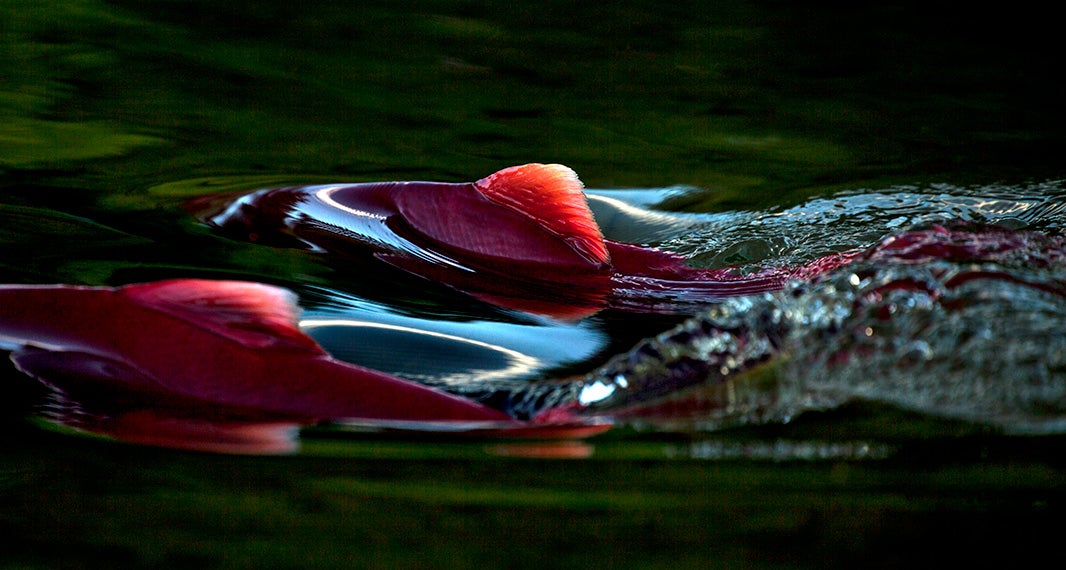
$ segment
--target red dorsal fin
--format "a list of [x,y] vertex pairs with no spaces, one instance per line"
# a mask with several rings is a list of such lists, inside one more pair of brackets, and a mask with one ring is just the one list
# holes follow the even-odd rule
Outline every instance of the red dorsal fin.
[[574,171],[564,165],[534,163],[506,168],[476,182],[476,188],[492,201],[510,208],[535,220],[543,227],[563,239],[576,251],[590,262],[599,265],[607,265],[610,259],[600,228],[595,221],[582,191],[583,185]]
[[253,348],[284,347],[307,349],[316,352],[324,352],[313,340],[298,329],[296,325],[299,312],[295,294],[285,289],[252,282],[179,279],[124,286],[119,291],[142,306],[159,311]]

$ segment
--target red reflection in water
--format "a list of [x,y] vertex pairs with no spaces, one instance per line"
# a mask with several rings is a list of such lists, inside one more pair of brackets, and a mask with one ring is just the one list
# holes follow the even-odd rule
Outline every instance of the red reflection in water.
[[293,428],[328,420],[357,418],[367,422],[476,422],[491,424],[502,435],[512,431],[532,437],[582,437],[588,426],[532,425],[515,421],[503,413],[480,404],[380,372],[337,361],[296,328],[294,294],[262,284],[229,281],[173,280],[114,288],[65,286],[0,286],[0,339],[16,347],[10,358],[20,370],[53,388],[63,402],[56,419],[74,427],[134,442],[217,451],[274,453],[293,449]]

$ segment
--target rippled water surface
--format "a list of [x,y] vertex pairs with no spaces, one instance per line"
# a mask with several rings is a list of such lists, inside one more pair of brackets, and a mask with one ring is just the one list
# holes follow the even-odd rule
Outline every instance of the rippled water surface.
[[[301,328],[337,358],[437,387],[527,417],[562,406],[618,425],[606,434],[572,441],[511,441],[353,423],[279,427],[287,455],[250,457],[137,445],[92,433],[85,410],[8,365],[0,447],[0,567],[340,567],[603,566],[909,566],[939,563],[1021,564],[1050,549],[1063,514],[1066,411],[1065,126],[1053,19],[1018,7],[967,17],[906,2],[868,8],[762,2],[572,5],[457,3],[108,2],[89,0],[48,7],[0,1],[0,284],[118,285],[172,278],[241,279],[285,287],[299,295]],[[559,162],[577,170],[606,238],[673,251],[701,269],[733,265],[746,272],[801,265],[838,252],[867,252],[842,269],[768,293],[634,314],[614,307],[569,320],[503,307],[394,268],[351,263],[307,250],[262,246],[223,235],[188,212],[190,200],[289,185],[396,180],[470,181],[525,162]],[[935,229],[1017,232],[1021,246],[959,259],[897,255],[888,246],[898,235]]]
[[[753,271],[767,264],[798,265],[835,251],[870,248],[914,228],[963,222],[1032,230],[1023,246],[1006,254],[989,253],[955,261],[921,256],[868,256],[809,283],[798,281],[781,292],[727,300],[617,357],[580,381],[545,384],[515,391],[516,406],[542,407],[576,401],[606,409],[702,386],[715,388],[693,411],[653,413],[643,421],[651,426],[697,429],[737,423],[787,421],[804,412],[835,407],[855,399],[885,403],[940,417],[959,417],[1016,431],[1060,432],[1066,384],[1063,377],[1064,249],[1058,234],[1064,202],[1062,187],[1050,182],[1025,188],[979,187],[897,188],[879,192],[851,191],[777,211],[682,215],[643,210],[635,203],[650,191],[633,191],[634,203],[625,203],[628,191],[594,194],[614,222],[629,217],[629,238],[654,240],[679,251],[702,248],[712,241],[731,253],[717,257],[717,262],[747,265]],[[774,381],[755,381],[738,373],[756,365],[773,368]]]

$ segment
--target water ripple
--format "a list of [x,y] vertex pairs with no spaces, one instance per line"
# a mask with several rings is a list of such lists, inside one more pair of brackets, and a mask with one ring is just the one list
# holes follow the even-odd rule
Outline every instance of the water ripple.
[[[834,408],[853,401],[875,402],[930,416],[971,421],[1021,433],[1061,433],[1066,431],[1066,280],[1066,242],[1058,236],[1066,194],[1058,182],[1022,188],[994,187],[963,189],[943,185],[922,190],[902,188],[884,192],[851,192],[780,211],[731,214],[716,220],[707,218],[666,241],[673,249],[697,256],[710,252],[739,251],[735,244],[761,239],[768,261],[787,264],[810,260],[825,252],[882,242],[866,258],[812,283],[795,283],[782,292],[726,300],[673,329],[646,340],[577,381],[535,384],[510,396],[514,412],[531,416],[550,406],[575,405],[589,412],[668,429],[712,429],[727,425],[788,421],[805,412]],[[949,221],[1039,230],[1003,235],[1022,244],[1014,249],[998,249],[994,240],[974,248],[974,258],[946,260],[887,247],[904,229]],[[966,235],[928,234],[948,247]]]

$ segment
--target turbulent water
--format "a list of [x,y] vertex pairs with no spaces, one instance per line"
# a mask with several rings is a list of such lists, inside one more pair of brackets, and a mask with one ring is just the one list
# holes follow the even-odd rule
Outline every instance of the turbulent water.
[[[587,413],[605,414],[659,427],[702,429],[738,424],[786,421],[804,412],[832,408],[853,400],[880,402],[935,417],[955,418],[992,425],[1013,432],[1062,432],[1066,425],[1066,249],[1059,235],[1066,206],[1066,192],[1058,182],[1022,187],[932,187],[848,192],[781,210],[696,215],[674,214],[643,209],[656,193],[636,191],[627,202],[624,193],[593,193],[598,214],[613,220],[606,228],[627,227],[627,239],[653,241],[705,264],[738,263],[754,268],[766,264],[797,264],[830,252],[869,247],[908,229],[962,223],[1031,230],[1018,248],[1006,253],[991,250],[961,262],[874,254],[810,283],[795,283],[782,292],[725,300],[673,329],[644,341],[579,380],[545,383],[508,391],[513,412],[530,416],[560,406],[579,407]],[[685,189],[664,189],[658,198],[667,198]]]

